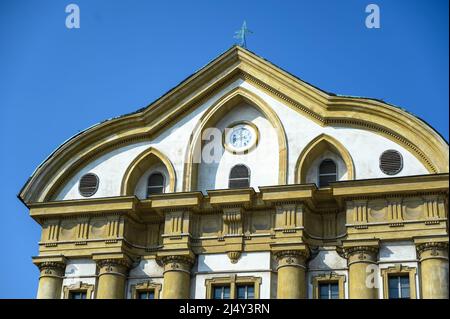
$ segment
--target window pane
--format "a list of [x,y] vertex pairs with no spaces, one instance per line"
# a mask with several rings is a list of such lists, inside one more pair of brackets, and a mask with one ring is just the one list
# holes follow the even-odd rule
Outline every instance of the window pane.
[[339,284],[337,283],[331,283],[330,285],[331,295],[331,299],[339,299]]
[[162,194],[164,191],[164,187],[148,187],[147,191],[148,195],[157,194]]
[[248,178],[246,179],[230,179],[229,184],[229,188],[248,188],[249,186],[249,180]]
[[231,169],[229,179],[229,188],[249,188],[250,176],[248,168],[244,165],[236,165]]
[[138,293],[138,299],[154,299],[154,291],[142,291]]
[[255,298],[254,293],[254,287],[252,284],[251,286],[247,286],[247,299],[253,299]]
[[248,178],[249,176],[248,168],[246,166],[242,165],[235,165],[231,170],[230,174],[230,178]]
[[86,292],[72,292],[69,294],[69,298],[72,299],[86,299]]
[[148,179],[147,192],[147,196],[154,194],[159,194],[164,193],[164,178],[162,174],[160,173],[155,173],[151,175],[150,175]]
[[223,299],[230,299],[230,288],[231,287],[227,286],[225,288],[224,286],[223,293]]
[[237,298],[240,299],[254,299],[254,285],[241,285],[237,286]]
[[246,287],[247,286],[238,286],[237,289],[237,298],[240,299],[245,299],[246,297],[245,293]]
[[230,287],[228,286],[216,286],[214,287],[213,288],[213,299],[229,299],[230,297]]
[[222,287],[214,287],[213,290],[214,288],[213,295],[213,299],[222,299]]
[[397,276],[389,276],[388,279],[389,299],[397,299],[400,297],[399,292],[399,277]]
[[324,176],[319,176],[319,187],[325,187],[329,186],[330,181],[331,182],[335,182],[337,180],[336,175],[322,175]]
[[322,299],[329,299],[329,284],[319,284],[319,298]]
[[333,160],[325,160],[323,161],[322,161],[319,167],[319,174],[336,174],[336,166]]
[[409,276],[402,276],[400,277],[401,293],[401,298],[405,299],[409,299],[410,297],[410,289]]
[[149,178],[148,183],[149,186],[160,186],[164,184],[164,179],[163,175],[159,173],[154,173],[156,174],[152,174]]

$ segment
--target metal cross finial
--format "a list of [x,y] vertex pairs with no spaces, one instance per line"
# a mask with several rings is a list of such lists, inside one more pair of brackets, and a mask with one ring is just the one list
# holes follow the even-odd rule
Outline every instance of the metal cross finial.
[[245,48],[247,47],[246,39],[246,35],[249,34],[254,33],[248,29],[246,23],[245,19],[240,30],[236,31],[235,34],[234,38],[238,39],[239,41],[238,45]]

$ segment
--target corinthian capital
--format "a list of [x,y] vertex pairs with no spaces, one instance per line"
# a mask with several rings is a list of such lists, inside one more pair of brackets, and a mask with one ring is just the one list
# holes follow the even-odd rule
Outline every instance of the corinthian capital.
[[125,276],[127,273],[131,265],[131,260],[127,258],[107,258],[103,259],[96,259],[97,266],[99,270],[99,275],[108,274],[113,274]]
[[66,265],[66,261],[63,256],[51,257],[44,257],[38,256],[33,258],[33,263],[40,269],[41,277],[45,276],[50,277],[62,277],[64,274]]
[[182,271],[190,273],[190,270],[195,261],[193,257],[194,256],[186,255],[166,255],[168,256],[164,256],[160,257],[160,261],[164,266],[164,272],[171,271]]
[[310,256],[309,249],[306,249],[302,250],[285,250],[279,251],[274,254],[278,262],[278,266],[277,269],[288,266],[305,268],[306,262],[306,261],[309,257]]
[[41,276],[48,276],[61,277],[64,275],[65,267],[66,267],[65,263],[61,262],[47,261],[49,262],[44,262],[37,264],[38,267],[41,273]]
[[425,242],[427,243],[422,243],[417,245],[416,248],[418,255],[421,260],[425,259],[434,258],[441,258],[448,259],[448,250],[449,246],[448,242]]
[[379,250],[379,246],[361,245],[354,245],[356,246],[345,247],[338,249],[338,253],[343,257],[347,259],[349,263],[360,262],[376,262],[377,256]]

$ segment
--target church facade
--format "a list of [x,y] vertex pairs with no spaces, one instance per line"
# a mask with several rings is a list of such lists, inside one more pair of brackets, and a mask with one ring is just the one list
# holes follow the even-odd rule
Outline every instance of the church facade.
[[78,134],[56,149],[36,170],[21,190],[19,197],[29,209],[30,215],[42,228],[39,251],[32,261],[40,270],[37,298],[135,298],[146,299],[169,298],[223,299],[310,298],[370,299],[397,298],[448,298],[448,231],[449,151],[447,142],[427,124],[404,110],[375,99],[341,96],[325,92],[297,78],[242,47],[234,46],[144,109],[100,123]]

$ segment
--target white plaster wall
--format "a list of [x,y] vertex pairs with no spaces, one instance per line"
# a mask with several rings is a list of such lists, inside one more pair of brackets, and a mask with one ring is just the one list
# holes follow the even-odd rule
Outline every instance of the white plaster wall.
[[[344,145],[352,156],[355,166],[355,178],[360,179],[387,177],[379,168],[379,157],[384,150],[395,149],[402,154],[404,163],[402,172],[394,176],[401,176],[427,174],[427,171],[418,159],[401,146],[382,136],[372,132],[359,129],[335,127],[322,127],[247,82],[237,80],[192,112],[164,132],[152,141],[144,142],[126,146],[106,154],[82,168],[69,180],[57,197],[59,200],[84,198],[78,193],[78,182],[81,176],[89,172],[97,174],[100,180],[98,192],[92,198],[115,196],[119,196],[121,183],[125,171],[135,157],[150,146],[154,147],[166,155],[174,165],[176,176],[176,191],[181,191],[185,156],[189,138],[194,128],[205,111],[224,94],[237,86],[241,86],[255,93],[267,102],[278,115],[285,128],[288,145],[288,183],[294,183],[294,176],[295,166],[299,155],[305,146],[313,139],[323,133],[330,135]],[[251,186],[277,184],[278,158],[278,149],[272,142],[270,135],[270,130],[267,130],[268,137],[263,139],[270,145],[260,144],[261,151],[255,150],[249,153],[246,158],[233,158],[240,161],[248,160],[252,174]],[[217,176],[213,177],[213,173],[208,170],[203,171],[199,185],[202,191],[211,187],[220,188],[226,188],[229,170],[226,164],[233,159],[224,158],[217,170]],[[229,114],[230,118],[239,119],[243,116],[249,116],[249,111],[243,113]],[[266,120],[258,117],[254,122],[263,128],[267,126]],[[269,155],[267,148],[273,148]]]
[[79,179],[85,174],[90,172],[94,173],[98,176],[100,181],[98,191],[90,198],[95,198],[115,196],[119,196],[122,178],[127,168],[133,160],[142,152],[150,147],[154,147],[167,156],[174,166],[176,177],[176,191],[182,191],[182,180],[186,150],[188,145],[189,138],[204,112],[215,102],[227,92],[239,86],[243,81],[237,80],[212,97],[201,106],[187,115],[174,125],[167,127],[167,130],[153,140],[129,145],[110,152],[89,163],[77,172],[67,183],[57,196],[57,200],[82,199],[83,197],[79,194],[78,189]]
[[126,289],[126,298],[131,299],[131,290],[132,286],[146,281],[150,281],[152,283],[161,284],[162,288],[160,294],[160,299],[164,288],[163,281],[163,267],[159,266],[154,259],[148,259],[146,260],[141,260],[138,265],[130,270],[127,282]]
[[412,268],[416,268],[415,285],[416,283],[416,296],[420,298],[419,266],[417,260],[416,248],[414,242],[410,241],[395,241],[393,242],[385,242],[381,243],[379,253],[379,260],[378,264],[379,270],[378,278],[379,294],[379,298],[382,299],[384,289],[383,284],[383,280],[381,274],[381,270],[386,268],[393,267],[398,264],[408,267]]
[[253,252],[251,253],[243,253],[241,257],[236,264],[232,263],[226,254],[218,254],[198,255],[197,263],[194,267],[193,274],[191,281],[191,297],[197,299],[202,299],[206,298],[206,288],[205,283],[206,279],[217,277],[226,277],[235,274],[238,276],[252,276],[261,278],[260,295],[260,299],[267,299],[271,298],[271,256],[270,252]]
[[228,188],[229,174],[233,166],[240,164],[246,165],[250,170],[250,186],[256,188],[260,186],[276,185],[278,182],[278,164],[279,160],[278,151],[278,143],[276,131],[268,120],[255,108],[247,104],[242,104],[234,107],[223,119],[221,119],[215,126],[222,134],[230,124],[240,121],[247,121],[252,123],[257,127],[259,134],[259,142],[257,147],[246,154],[234,154],[224,149],[221,139],[216,145],[220,146],[219,150],[222,155],[218,162],[208,163],[202,162],[199,166],[198,190],[203,191],[214,189],[224,189]]
[[308,269],[313,270],[338,270],[347,269],[347,260],[339,255],[336,251],[334,247],[321,247],[315,257],[309,261],[308,265]]
[[380,244],[379,257],[379,262],[381,263],[385,262],[408,261],[416,261],[417,257],[415,244],[411,241],[396,241],[392,242],[383,242]]
[[323,133],[330,135],[343,144],[352,156],[355,166],[355,179],[390,177],[379,170],[379,157],[386,149],[394,149],[398,151],[402,154],[404,162],[403,170],[395,176],[405,176],[412,175],[427,174],[428,172],[419,160],[401,146],[382,136],[372,132],[359,129],[335,127],[330,126],[322,127],[259,89],[245,81],[241,86],[251,91],[261,97],[272,107],[279,117],[285,129],[288,142],[288,162],[289,168],[288,173],[289,183],[294,183],[294,175],[296,162],[303,148],[312,140],[319,135]]
[[[94,260],[88,259],[71,259],[67,261],[64,278],[63,279],[63,286],[67,286],[74,285],[80,283],[92,285],[96,285],[96,264]],[[63,298],[64,294],[62,289],[61,294],[61,298]],[[94,294],[94,291],[91,293]],[[90,297],[93,298],[93,296]]]

